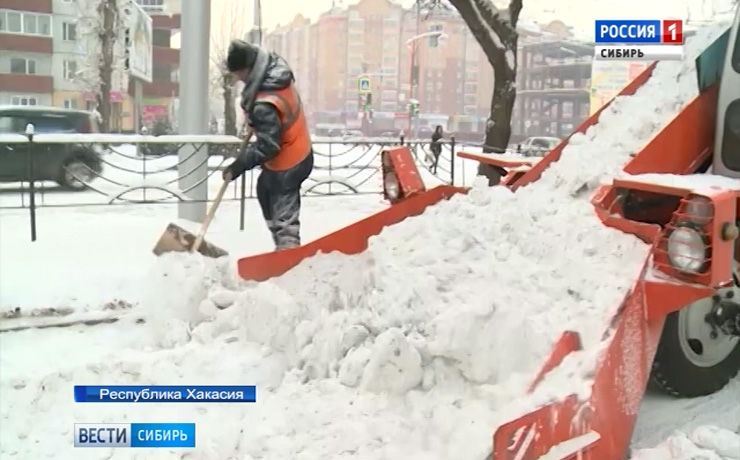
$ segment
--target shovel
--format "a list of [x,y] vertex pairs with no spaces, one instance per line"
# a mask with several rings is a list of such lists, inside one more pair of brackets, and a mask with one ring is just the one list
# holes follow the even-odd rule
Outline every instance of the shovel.
[[224,181],[219,190],[198,234],[196,235],[173,223],[168,224],[164,232],[155,246],[153,250],[154,254],[158,256],[164,253],[173,252],[198,252],[206,257],[217,258],[227,255],[226,251],[204,240],[205,235],[212,221],[229,184],[229,181]]
[[[158,256],[164,253],[173,252],[198,252],[206,257],[217,258],[228,255],[226,251],[208,242],[204,239],[206,233],[211,223],[228,187],[230,180],[224,180],[204,221],[198,234],[194,235],[190,232],[173,223],[169,224],[153,249],[153,253]],[[246,135],[244,139],[243,148],[248,143],[251,138],[252,133],[251,129]]]

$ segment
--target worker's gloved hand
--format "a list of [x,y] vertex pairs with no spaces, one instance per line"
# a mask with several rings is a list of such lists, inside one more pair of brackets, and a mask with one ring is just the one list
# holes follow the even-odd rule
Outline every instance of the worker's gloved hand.
[[222,175],[224,181],[230,181],[234,180],[240,176],[244,173],[246,169],[238,157],[229,165],[223,170]]

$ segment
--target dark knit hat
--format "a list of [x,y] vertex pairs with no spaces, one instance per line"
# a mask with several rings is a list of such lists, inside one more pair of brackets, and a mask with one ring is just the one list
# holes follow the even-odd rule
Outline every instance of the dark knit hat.
[[252,67],[256,61],[259,50],[258,47],[240,39],[235,39],[231,41],[228,51],[226,62],[226,67],[229,72],[233,72],[252,68]]

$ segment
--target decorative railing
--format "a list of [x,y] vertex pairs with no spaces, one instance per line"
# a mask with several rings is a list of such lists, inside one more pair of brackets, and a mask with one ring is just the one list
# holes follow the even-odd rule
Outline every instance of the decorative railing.
[[[193,190],[207,183],[209,197],[213,197],[221,182],[221,171],[241,149],[242,140],[238,137],[218,135],[166,135],[160,136],[101,134],[38,134],[30,136],[18,134],[0,134],[0,209],[35,207],[121,205],[168,203],[192,201]],[[461,161],[455,158],[456,143],[454,139],[442,142],[442,150],[435,169],[427,165],[433,157],[428,141],[409,141],[385,138],[348,140],[339,141],[331,138],[314,138],[315,167],[313,172],[304,185],[304,196],[381,193],[380,154],[383,149],[405,143],[413,149],[426,183],[430,186],[465,182],[464,169],[456,173]],[[260,171],[250,171],[232,185],[226,196],[226,200],[244,200],[256,197],[256,178]]]

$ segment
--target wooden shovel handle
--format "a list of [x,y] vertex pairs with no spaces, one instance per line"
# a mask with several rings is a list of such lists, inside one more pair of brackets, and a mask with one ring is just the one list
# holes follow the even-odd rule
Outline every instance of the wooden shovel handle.
[[[198,234],[191,248],[191,252],[197,252],[202,244],[208,229],[223,198],[224,195],[231,181],[230,178],[226,178],[223,182],[209,210]],[[242,146],[242,148],[246,147],[254,132],[250,129],[246,134]]]

